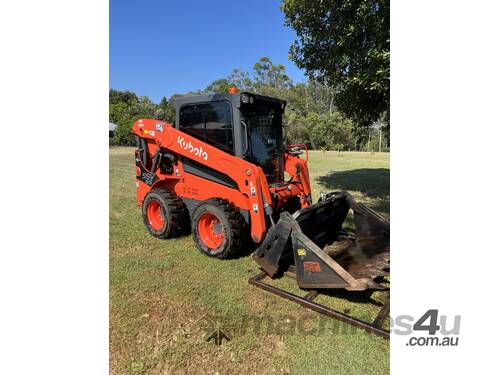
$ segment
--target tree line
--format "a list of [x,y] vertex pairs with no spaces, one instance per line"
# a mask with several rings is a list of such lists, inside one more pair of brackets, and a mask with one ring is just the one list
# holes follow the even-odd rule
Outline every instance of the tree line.
[[[304,143],[313,149],[332,150],[378,150],[378,130],[358,124],[340,112],[335,104],[336,91],[323,83],[310,80],[295,85],[282,64],[273,64],[269,58],[263,57],[254,65],[252,74],[236,69],[227,77],[216,80],[203,89],[183,94],[174,94],[168,99],[164,96],[158,105],[145,96],[139,96],[132,92],[109,89],[109,121],[118,125],[114,137],[110,139],[111,145],[134,145],[134,139],[130,131],[133,122],[140,118],[154,118],[174,124],[175,118],[173,100],[184,95],[195,95],[221,93],[227,93],[229,88],[235,86],[242,90],[279,98],[288,101],[283,119],[284,137],[287,143]],[[383,148],[387,149],[388,141],[387,133],[383,132]]]
[[112,144],[127,145],[134,144],[129,128],[137,118],[154,118],[172,123],[176,119],[172,100],[179,96],[228,92],[230,86],[236,86],[242,91],[249,91],[286,100],[287,106],[283,120],[284,134],[286,143],[305,143],[313,149],[334,150],[387,150],[390,143],[389,133],[390,121],[389,98],[389,0],[284,0],[281,7],[285,17],[285,24],[295,30],[297,37],[290,48],[290,57],[297,66],[305,70],[308,79],[304,82],[294,84],[282,64],[275,64],[267,57],[262,57],[253,67],[251,73],[236,68],[226,77],[216,80],[203,89],[182,94],[176,94],[169,98],[163,97],[159,104],[154,103],[147,97],[140,97],[129,91],[110,90],[109,107],[109,120],[118,125]]

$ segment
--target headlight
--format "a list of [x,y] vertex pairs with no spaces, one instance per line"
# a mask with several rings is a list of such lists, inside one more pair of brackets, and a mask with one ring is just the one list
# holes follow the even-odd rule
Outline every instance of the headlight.
[[241,96],[241,102],[246,104],[247,103],[249,102],[249,97],[247,95],[243,94]]

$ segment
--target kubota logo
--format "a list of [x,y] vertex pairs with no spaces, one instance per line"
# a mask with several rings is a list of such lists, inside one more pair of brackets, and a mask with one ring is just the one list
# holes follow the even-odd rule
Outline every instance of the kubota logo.
[[194,147],[190,140],[188,143],[183,137],[179,136],[177,141],[181,148],[185,150],[187,150],[191,153],[194,153],[194,155],[204,159],[204,160],[208,160],[208,156],[207,152],[203,151],[203,149],[200,145],[200,147]]

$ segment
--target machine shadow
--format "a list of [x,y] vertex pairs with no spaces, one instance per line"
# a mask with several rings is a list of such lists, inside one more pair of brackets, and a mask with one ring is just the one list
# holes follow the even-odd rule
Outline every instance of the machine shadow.
[[321,290],[321,294],[332,297],[335,297],[346,300],[350,302],[365,304],[369,304],[382,307],[384,304],[372,298],[372,294],[376,291],[372,290],[358,291],[350,291],[342,289],[324,289],[326,290]]
[[385,199],[389,199],[390,189],[390,170],[387,168],[378,168],[372,169],[365,168],[360,169],[341,171],[335,171],[319,177],[317,181],[328,190],[337,190],[358,191],[367,196],[372,198]]

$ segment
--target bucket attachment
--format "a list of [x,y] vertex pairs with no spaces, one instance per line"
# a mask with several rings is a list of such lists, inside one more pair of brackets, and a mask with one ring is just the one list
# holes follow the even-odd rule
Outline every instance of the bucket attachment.
[[[281,213],[279,221],[269,231],[263,242],[251,256],[259,264],[263,272],[249,279],[249,283],[255,286],[320,313],[388,339],[390,332],[382,327],[389,313],[390,304],[388,296],[373,322],[361,320],[344,313],[313,301],[321,290],[340,288],[352,291],[377,290],[388,294],[389,289],[380,283],[384,276],[389,275],[389,222],[384,218],[363,204],[355,202],[353,198],[345,192],[328,193],[316,204],[298,211],[292,215],[287,212]],[[296,279],[298,286],[308,290],[307,296],[302,297],[264,282],[267,277],[272,278],[281,272]],[[350,210],[353,214],[355,229],[353,233],[346,232],[342,227]]]
[[[376,281],[389,274],[389,222],[384,218],[366,206],[357,202],[346,192],[328,193],[321,201],[316,204],[298,211],[292,215],[286,211],[282,213],[277,224],[271,228],[260,247],[251,256],[270,277],[275,276],[280,269],[294,271],[299,288],[309,289],[324,288],[341,288],[349,290],[380,290],[387,289]],[[350,209],[354,214],[355,233],[350,234],[342,228]],[[291,259],[293,254],[293,264]]]

